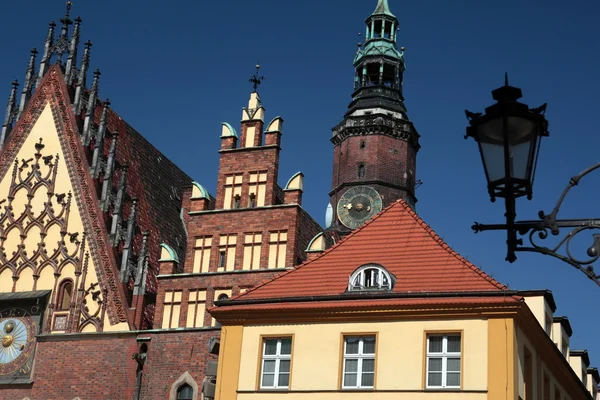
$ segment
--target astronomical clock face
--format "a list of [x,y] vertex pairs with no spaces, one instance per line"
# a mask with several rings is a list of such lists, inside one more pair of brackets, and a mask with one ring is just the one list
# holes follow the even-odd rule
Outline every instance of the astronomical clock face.
[[378,192],[373,188],[366,186],[360,186],[351,188],[345,192],[338,202],[337,209],[338,218],[342,224],[351,229],[355,229],[363,224],[374,215],[382,210],[382,199]]
[[32,315],[26,309],[18,307],[0,308],[0,336],[1,340],[0,349],[0,382],[5,379],[23,378],[28,379],[30,375],[33,362],[32,356],[35,344],[36,324]]

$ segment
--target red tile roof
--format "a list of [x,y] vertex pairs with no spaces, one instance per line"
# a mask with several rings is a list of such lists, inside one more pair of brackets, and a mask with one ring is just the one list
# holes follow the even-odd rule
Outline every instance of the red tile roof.
[[309,261],[290,271],[262,284],[234,299],[242,301],[275,298],[340,295],[346,292],[350,275],[359,267],[368,263],[380,264],[397,278],[393,293],[454,292],[491,292],[509,289],[495,280],[453,250],[402,200],[398,200],[340,242],[315,259]]

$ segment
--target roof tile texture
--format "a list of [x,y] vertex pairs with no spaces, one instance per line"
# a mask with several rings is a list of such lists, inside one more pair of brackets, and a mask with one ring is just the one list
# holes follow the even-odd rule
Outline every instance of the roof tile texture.
[[380,264],[396,277],[396,283],[393,289],[395,293],[499,291],[509,289],[493,279],[454,251],[402,200],[398,200],[336,245],[329,249],[320,256],[247,292],[236,299],[243,300],[302,296],[317,296],[338,295],[346,292],[350,275],[360,266],[370,263]]

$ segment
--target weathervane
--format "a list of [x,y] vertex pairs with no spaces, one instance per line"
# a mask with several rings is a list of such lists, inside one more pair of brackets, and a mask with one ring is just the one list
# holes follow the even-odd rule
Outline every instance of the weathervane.
[[265,78],[264,76],[259,76],[260,64],[257,63],[256,68],[256,73],[250,77],[249,82],[253,84],[254,92],[257,92],[258,87],[262,82]]

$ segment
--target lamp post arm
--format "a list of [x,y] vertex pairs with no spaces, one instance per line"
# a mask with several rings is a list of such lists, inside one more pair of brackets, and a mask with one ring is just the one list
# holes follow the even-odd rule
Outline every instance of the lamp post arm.
[[569,183],[565,188],[562,193],[557,203],[551,213],[547,216],[540,210],[539,216],[544,219],[547,218],[551,220],[556,220],[556,217],[565,198],[568,193],[573,187],[578,185],[581,179],[595,170],[600,168],[600,162],[589,167],[583,171],[579,174],[570,178]]
[[[582,179],[592,172],[600,168],[600,162],[584,170],[579,174],[570,178],[569,182],[563,191],[551,213],[547,215],[542,211],[539,212],[539,220],[518,221],[511,224],[483,224],[475,223],[472,227],[475,233],[493,230],[504,230],[510,233],[515,237],[517,233],[522,236],[527,235],[529,245],[524,246],[522,238],[507,241],[508,248],[514,252],[519,251],[535,252],[552,256],[567,263],[585,274],[590,279],[600,286],[600,275],[595,273],[592,264],[600,258],[600,233],[593,234],[593,243],[587,250],[587,258],[574,257],[572,249],[572,240],[581,232],[595,229],[600,231],[600,218],[574,219],[556,219],[565,198],[571,189],[579,184]],[[546,240],[550,235],[559,236],[561,228],[570,228],[569,232],[556,243],[552,248],[538,244],[537,240]]]

